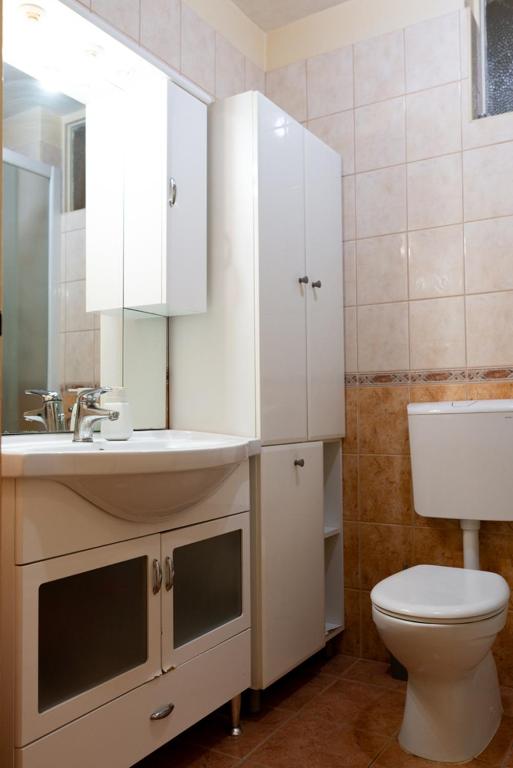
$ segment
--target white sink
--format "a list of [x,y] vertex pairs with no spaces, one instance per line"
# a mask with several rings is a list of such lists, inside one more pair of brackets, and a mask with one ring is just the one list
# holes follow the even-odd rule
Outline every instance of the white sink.
[[127,520],[156,522],[207,497],[250,455],[258,451],[258,443],[250,439],[216,434],[167,430],[136,432],[130,440],[115,442],[96,437],[93,443],[73,443],[71,434],[4,436],[1,443],[3,477],[48,479],[61,483],[106,512]]

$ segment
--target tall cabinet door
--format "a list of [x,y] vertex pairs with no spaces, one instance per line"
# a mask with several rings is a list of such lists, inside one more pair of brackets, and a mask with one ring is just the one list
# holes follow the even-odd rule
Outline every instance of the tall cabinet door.
[[312,440],[344,435],[344,337],[342,236],[341,213],[341,157],[309,132],[305,130],[305,228],[307,273],[310,279],[307,289],[307,347],[308,369],[308,438]]
[[261,664],[252,685],[264,688],[324,646],[324,567],[323,506],[323,451],[321,442],[263,448],[260,460],[260,537],[261,557],[259,561],[261,593],[257,598],[260,604],[258,612],[257,631]]
[[260,389],[260,437],[264,443],[301,441],[307,439],[305,295],[308,287],[299,281],[305,274],[304,209],[304,129],[288,115],[261,95],[258,99],[259,106],[258,143],[258,203],[259,219],[258,236],[259,262],[258,289],[259,293]]

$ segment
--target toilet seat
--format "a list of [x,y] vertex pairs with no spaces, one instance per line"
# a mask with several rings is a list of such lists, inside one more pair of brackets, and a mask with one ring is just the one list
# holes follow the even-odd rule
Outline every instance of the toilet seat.
[[490,618],[500,613],[507,607],[510,591],[507,582],[499,575],[491,572],[441,566],[419,565],[397,573],[385,579],[375,586],[371,593],[371,600],[375,609],[383,613],[404,621],[420,623],[455,624],[475,622]]

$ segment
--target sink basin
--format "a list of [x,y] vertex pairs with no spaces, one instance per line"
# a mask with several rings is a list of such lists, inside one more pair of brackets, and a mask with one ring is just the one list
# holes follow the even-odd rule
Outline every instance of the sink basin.
[[208,497],[248,456],[255,452],[258,443],[247,438],[205,433],[168,430],[136,432],[130,440],[115,442],[96,437],[94,443],[73,443],[71,434],[6,436],[2,438],[2,476],[17,478],[37,478],[57,481],[108,513],[126,520],[157,522]]

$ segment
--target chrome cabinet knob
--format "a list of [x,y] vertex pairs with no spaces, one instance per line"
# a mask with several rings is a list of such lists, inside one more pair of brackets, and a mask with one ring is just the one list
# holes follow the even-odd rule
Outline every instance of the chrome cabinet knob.
[[318,280],[313,282],[312,283],[312,288],[321,288],[322,286],[322,284],[320,280]]
[[307,284],[309,283],[309,279],[308,276],[302,276],[304,277],[299,277],[298,280],[299,284]]

